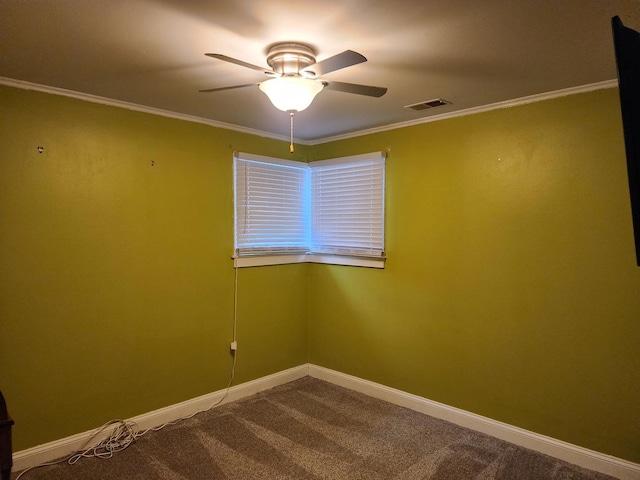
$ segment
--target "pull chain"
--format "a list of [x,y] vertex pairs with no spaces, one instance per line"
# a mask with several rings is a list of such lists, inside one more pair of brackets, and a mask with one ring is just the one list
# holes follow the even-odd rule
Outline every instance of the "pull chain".
[[294,138],[293,127],[293,123],[294,111],[290,111],[290,153],[294,153],[293,136]]

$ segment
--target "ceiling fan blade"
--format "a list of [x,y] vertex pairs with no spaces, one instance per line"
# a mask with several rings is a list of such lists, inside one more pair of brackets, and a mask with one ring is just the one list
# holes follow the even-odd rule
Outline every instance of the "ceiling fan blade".
[[302,72],[313,72],[317,78],[318,77],[327,73],[368,61],[362,54],[349,50],[343,52],[311,65],[303,69]]
[[241,66],[254,70],[261,72],[268,75],[276,75],[276,73],[269,69],[248,63],[225,55],[213,53],[205,53],[205,55],[214,58],[221,60]]
[[326,89],[344,92],[375,97],[381,97],[387,92],[387,88],[381,87],[363,85],[350,83],[329,81],[322,81]]
[[258,85],[257,83],[252,83],[250,84],[246,84],[231,86],[215,88],[199,90],[202,93],[215,92],[234,89],[248,87]]

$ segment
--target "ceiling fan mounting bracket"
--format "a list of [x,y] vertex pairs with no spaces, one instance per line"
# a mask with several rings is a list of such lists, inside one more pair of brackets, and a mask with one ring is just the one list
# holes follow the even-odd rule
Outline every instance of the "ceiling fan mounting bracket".
[[[305,69],[315,63],[315,52],[310,46],[299,43],[279,43],[271,46],[268,51],[266,60],[268,64],[277,75],[284,75],[297,76],[302,74],[301,70]],[[315,74],[309,71],[305,71],[303,76],[314,78]]]

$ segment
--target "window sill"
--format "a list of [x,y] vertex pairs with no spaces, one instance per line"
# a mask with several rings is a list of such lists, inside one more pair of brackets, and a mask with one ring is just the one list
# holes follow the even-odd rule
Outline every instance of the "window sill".
[[304,254],[300,255],[273,255],[239,256],[233,257],[234,264],[234,268],[240,268],[301,263],[308,263],[327,264],[362,267],[384,269],[386,259],[384,258],[333,255],[325,254]]

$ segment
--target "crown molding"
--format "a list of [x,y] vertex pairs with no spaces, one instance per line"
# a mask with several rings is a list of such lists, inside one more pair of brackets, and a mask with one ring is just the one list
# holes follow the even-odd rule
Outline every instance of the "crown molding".
[[[618,87],[618,81],[614,79],[596,83],[553,91],[490,104],[398,123],[312,140],[295,139],[295,143],[310,146],[327,143],[428,123],[506,108],[603,89]],[[289,141],[289,137],[226,123],[137,104],[45,85],[4,77],[0,77],[0,85],[64,96],[82,100],[167,117],[211,126],[276,140]]]
[[[0,84],[25,90],[30,90],[73,98],[94,103],[117,107],[150,114],[186,121],[203,124],[215,127],[262,137],[290,142],[289,136],[278,135],[258,130],[190,115],[183,114],[138,104],[113,99],[85,93],[19,80],[4,77],[0,77]],[[305,141],[296,139],[296,143],[306,145],[310,144]]]
[[356,132],[317,139],[311,142],[310,145],[316,145],[368,135],[422,124],[471,115],[490,111],[518,106],[592,91],[613,88],[618,86],[618,80],[608,80],[601,82],[563,89],[519,98],[442,114],[434,115],[428,117],[362,130]]

